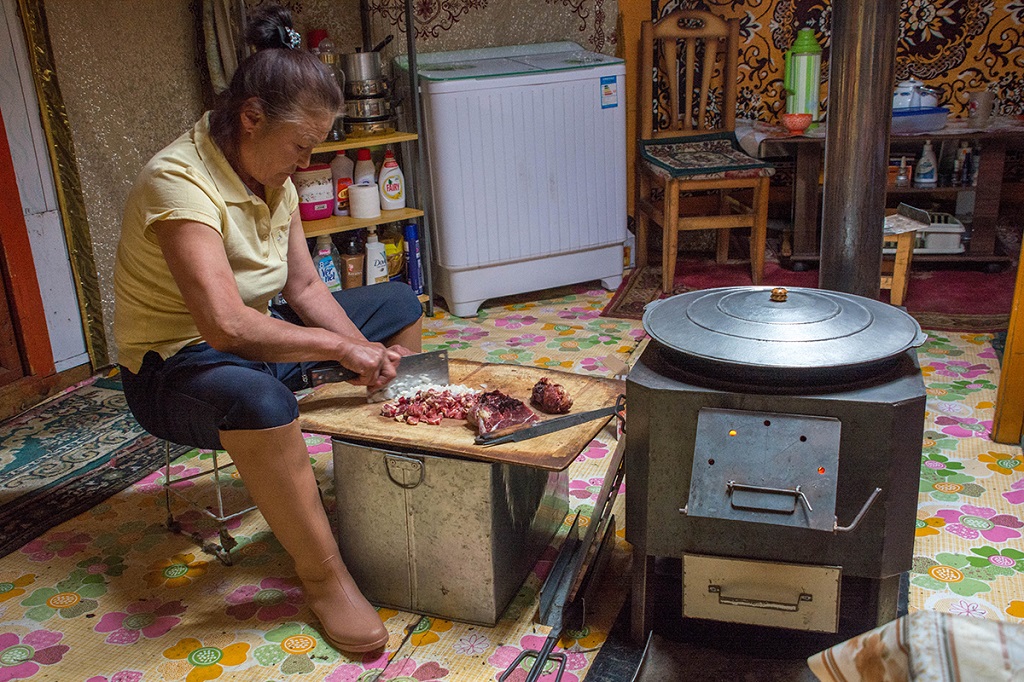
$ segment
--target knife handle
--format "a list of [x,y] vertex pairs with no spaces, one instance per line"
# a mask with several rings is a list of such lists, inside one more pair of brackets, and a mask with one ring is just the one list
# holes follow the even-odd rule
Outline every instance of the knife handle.
[[328,383],[338,383],[348,381],[359,376],[357,373],[339,364],[334,364],[313,368],[305,371],[303,375],[304,383],[311,388]]

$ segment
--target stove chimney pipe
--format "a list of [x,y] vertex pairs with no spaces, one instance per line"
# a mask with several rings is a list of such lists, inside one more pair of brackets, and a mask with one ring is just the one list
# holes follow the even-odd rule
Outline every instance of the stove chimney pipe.
[[832,4],[830,69],[822,219],[821,253],[819,287],[878,299],[880,287],[882,243],[896,45],[899,31],[900,0],[841,0]]

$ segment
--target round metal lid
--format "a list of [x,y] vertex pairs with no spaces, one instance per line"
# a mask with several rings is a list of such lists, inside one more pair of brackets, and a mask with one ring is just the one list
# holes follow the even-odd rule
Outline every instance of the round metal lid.
[[746,286],[692,291],[649,304],[643,316],[643,326],[652,339],[666,347],[695,358],[742,367],[790,369],[854,367],[882,361],[923,343],[927,338],[914,318],[896,307],[857,295],[809,288],[776,288],[760,286]]

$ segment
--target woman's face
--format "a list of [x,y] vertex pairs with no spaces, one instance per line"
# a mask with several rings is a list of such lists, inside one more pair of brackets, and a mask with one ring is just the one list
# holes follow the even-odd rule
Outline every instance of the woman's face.
[[239,171],[245,181],[247,176],[266,187],[281,187],[296,170],[306,168],[309,164],[313,147],[323,141],[334,124],[335,116],[327,112],[305,114],[298,122],[272,122],[259,110],[242,110],[242,137],[239,148]]

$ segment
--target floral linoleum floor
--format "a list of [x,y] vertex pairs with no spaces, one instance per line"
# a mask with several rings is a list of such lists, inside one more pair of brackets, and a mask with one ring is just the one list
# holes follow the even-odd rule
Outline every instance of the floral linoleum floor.
[[[487,628],[381,608],[391,639],[384,654],[353,659],[329,647],[317,631],[294,576],[292,564],[257,512],[229,521],[230,532],[239,542],[232,567],[201,551],[190,537],[166,531],[162,470],[0,560],[0,682],[17,679],[128,682],[156,680],[327,680],[331,682],[496,680],[523,649],[539,648],[548,632],[532,622],[539,587],[556,554],[549,547],[495,628]],[[988,441],[999,365],[987,334],[932,333],[919,352],[928,394],[915,562],[911,574],[911,607],[1017,622],[1024,618],[1024,459],[1019,448]],[[425,323],[425,350],[448,348],[454,357],[482,361],[519,363],[608,376],[602,360],[611,354],[625,361],[644,335],[638,322],[598,317],[611,293],[583,286],[554,291],[542,300],[504,299],[470,320],[439,313]],[[567,652],[565,682],[583,680],[624,600],[623,580],[609,580],[585,631],[565,633],[559,647]],[[585,514],[593,508],[617,435],[606,428],[570,466],[569,505]],[[333,504],[333,469],[330,440],[310,433],[306,442],[329,507]],[[216,524],[201,513],[173,500],[176,518],[189,530],[217,541]],[[174,462],[172,476],[186,476],[209,468],[210,455],[194,451]],[[227,509],[244,505],[244,488],[229,469],[221,474]],[[607,573],[611,579],[628,571],[629,549],[620,532]],[[212,479],[203,477],[179,485],[185,495],[212,503]],[[508,679],[522,682],[527,672],[520,666]],[[554,680],[553,669],[540,679]]]

